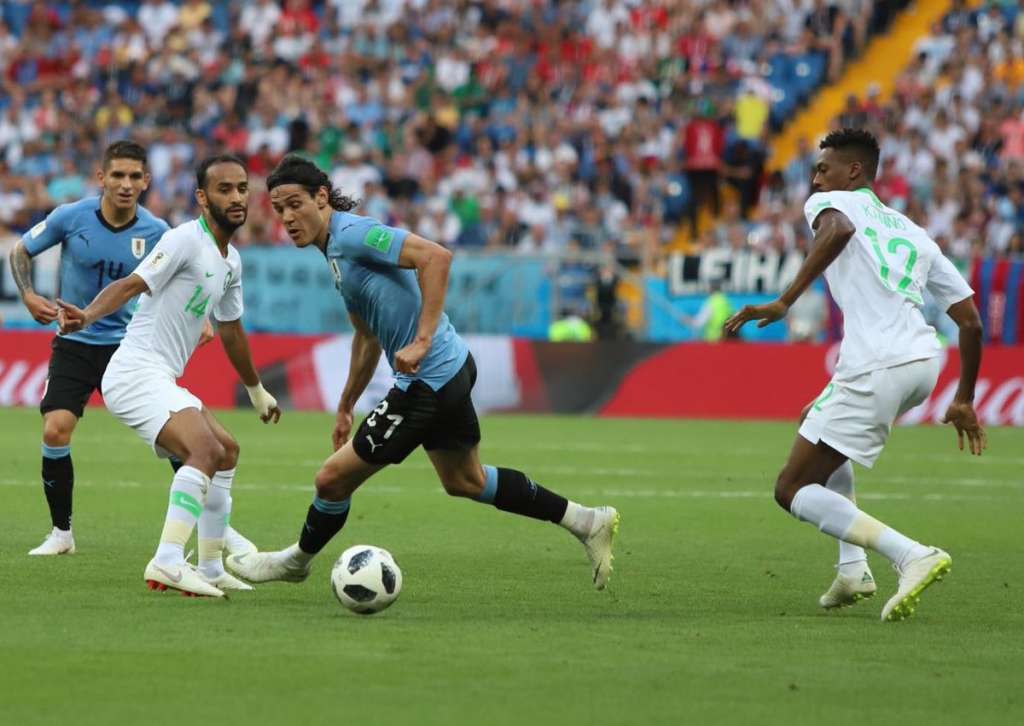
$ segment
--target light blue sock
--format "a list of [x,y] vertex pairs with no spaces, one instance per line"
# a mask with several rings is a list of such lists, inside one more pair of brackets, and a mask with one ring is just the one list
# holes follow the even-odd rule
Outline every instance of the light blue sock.
[[485,475],[485,480],[484,487],[480,495],[476,497],[476,501],[493,505],[497,489],[498,481],[498,472],[496,467],[485,465],[483,468]]

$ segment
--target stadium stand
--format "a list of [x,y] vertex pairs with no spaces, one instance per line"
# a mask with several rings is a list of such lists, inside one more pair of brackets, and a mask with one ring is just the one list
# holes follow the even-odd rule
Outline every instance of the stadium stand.
[[[364,212],[413,229],[453,247],[554,251],[611,247],[625,264],[644,257],[634,240],[649,240],[656,252],[688,221],[696,221],[694,198],[717,200],[720,179],[737,190],[744,215],[757,204],[766,139],[906,4],[905,0],[655,0],[529,1],[348,0],[227,3],[202,0],[125,2],[14,2],[4,2],[0,39],[0,225],[17,232],[35,224],[52,206],[90,191],[95,151],[110,140],[131,134],[151,147],[154,183],[145,203],[175,224],[191,213],[191,164],[216,146],[244,154],[258,178],[286,151],[297,150],[317,160],[346,191],[362,199]],[[241,242],[271,245],[284,237],[271,220],[266,195],[258,195]]]

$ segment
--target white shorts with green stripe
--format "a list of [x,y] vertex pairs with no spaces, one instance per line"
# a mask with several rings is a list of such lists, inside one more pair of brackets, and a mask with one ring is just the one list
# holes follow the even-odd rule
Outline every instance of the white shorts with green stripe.
[[848,380],[831,380],[811,407],[799,430],[799,435],[812,443],[823,442],[857,463],[870,468],[880,455],[895,421],[900,415],[925,401],[935,386],[941,367],[941,358],[935,357],[872,371]]

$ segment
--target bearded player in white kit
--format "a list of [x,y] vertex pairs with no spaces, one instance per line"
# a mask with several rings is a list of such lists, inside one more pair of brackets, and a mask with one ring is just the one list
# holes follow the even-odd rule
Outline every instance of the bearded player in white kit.
[[896,622],[912,615],[923,591],[951,570],[952,558],[941,549],[920,544],[861,511],[854,502],[851,461],[870,468],[880,454],[897,416],[928,399],[940,372],[942,351],[935,330],[927,325],[920,310],[922,288],[926,288],[959,327],[960,375],[958,390],[942,421],[955,425],[961,451],[966,435],[970,452],[980,456],[988,441],[972,406],[982,350],[982,327],[971,288],[926,232],[902,214],[884,205],[869,188],[878,167],[879,149],[876,139],[865,130],[844,129],[830,133],[821,143],[813,184],[814,193],[805,204],[805,216],[815,235],[813,247],[793,283],[774,302],[746,307],[726,322],[725,331],[736,333],[746,321],[758,320],[760,328],[781,318],[818,275],[824,273],[832,294],[844,316],[844,334],[834,378],[808,410],[787,461],[776,482],[775,497],[780,506],[840,541],[840,566],[836,580],[820,602],[823,607],[846,606],[875,593],[875,586],[863,548],[870,548],[889,558],[899,575],[898,591],[882,608],[881,619]]
[[[219,321],[218,331],[229,359],[242,380],[262,421],[277,421],[281,415],[275,400],[259,382],[242,324],[241,256],[229,243],[234,231],[246,221],[249,189],[245,164],[232,154],[207,158],[198,166],[196,196],[202,215],[167,232],[131,275],[105,287],[84,310],[58,300],[61,332],[81,330],[141,293],[145,293],[102,380],[102,391],[108,411],[138,434],[161,457],[173,455],[185,463],[174,475],[167,514],[157,553],[144,570],[144,579],[151,590],[177,589],[188,595],[222,597],[225,589],[246,590],[253,589],[224,571],[223,564],[224,538],[231,507],[230,490],[240,449],[234,439],[216,420],[197,397],[176,383],[197,345],[202,327],[210,314]],[[194,569],[185,562],[184,547],[198,521],[199,567]]]

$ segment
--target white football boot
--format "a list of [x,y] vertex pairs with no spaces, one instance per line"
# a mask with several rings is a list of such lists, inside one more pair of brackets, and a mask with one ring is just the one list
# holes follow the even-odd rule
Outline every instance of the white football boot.
[[198,572],[186,563],[171,565],[158,564],[154,558],[147,565],[144,572],[144,579],[149,590],[163,591],[169,589],[180,590],[184,596],[197,596],[224,597],[223,591],[205,581]]
[[226,566],[231,572],[252,582],[282,581],[295,582],[302,582],[310,575],[311,561],[302,566],[292,561],[290,555],[298,548],[297,544],[278,552],[255,552],[229,555],[226,559]]
[[610,579],[613,568],[612,563],[614,559],[612,552],[614,539],[618,531],[621,518],[616,508],[604,506],[594,508],[594,518],[590,531],[587,535],[578,537],[583,544],[593,568],[593,586],[598,590],[604,589]]
[[941,549],[933,547],[928,554],[911,561],[901,568],[896,567],[899,577],[898,592],[886,603],[881,614],[881,620],[892,622],[902,620],[913,615],[922,592],[933,583],[941,580],[950,572],[952,563],[950,555]]
[[819,599],[819,606],[826,609],[842,608],[852,606],[861,600],[873,597],[877,590],[877,586],[866,561],[858,568],[846,567],[847,573],[840,568],[831,586]]
[[41,544],[35,548],[29,551],[29,555],[37,556],[41,555],[44,556],[68,554],[75,554],[75,545],[72,530],[64,531],[54,527]]
[[223,591],[231,590],[234,591],[254,591],[252,586],[236,578],[227,572],[223,572],[217,576],[211,577],[207,575],[200,570],[196,570],[203,580],[209,584]]
[[224,547],[225,551],[228,555],[249,553],[258,551],[256,545],[232,527],[228,526],[225,532],[224,541]]

